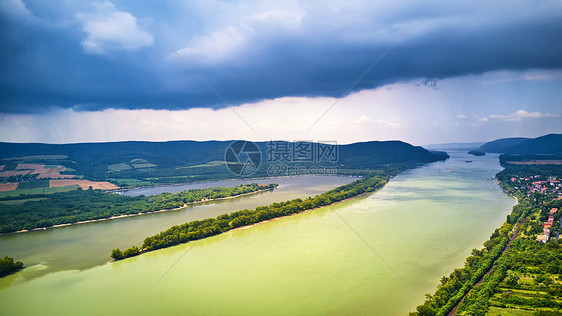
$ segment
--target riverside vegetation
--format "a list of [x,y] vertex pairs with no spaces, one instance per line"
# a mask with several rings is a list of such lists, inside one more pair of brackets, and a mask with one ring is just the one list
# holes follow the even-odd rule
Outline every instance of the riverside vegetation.
[[15,262],[13,258],[6,256],[4,258],[0,258],[0,277],[5,276],[9,274],[17,271],[23,268],[23,263],[19,261]]
[[[555,195],[538,193],[531,193],[520,187],[515,187],[509,179],[515,177],[529,176],[558,177],[562,176],[562,166],[517,166],[509,165],[496,176],[503,189],[518,198],[519,203],[513,209],[506,222],[496,230],[480,250],[474,249],[466,260],[463,268],[456,269],[448,276],[443,276],[434,295],[426,294],[426,301],[409,315],[447,315],[457,306],[456,315],[485,315],[492,307],[495,315],[509,313],[505,308],[526,312],[530,315],[562,315],[562,244],[552,238],[546,245],[536,240],[537,233],[543,230],[540,222],[551,208],[562,208],[562,200],[557,200]],[[556,216],[556,222],[560,221],[560,211]],[[511,236],[513,243],[506,249]],[[552,230],[559,230],[557,223]],[[518,225],[520,230],[514,230]]]
[[134,246],[123,251],[119,249],[114,249],[111,254],[112,259],[119,260],[138,255],[142,253],[172,246],[220,234],[233,229],[254,224],[324,206],[369,192],[374,191],[384,186],[387,181],[372,175],[367,175],[362,178],[351,183],[304,200],[298,199],[272,204],[268,206],[260,206],[253,210],[246,209],[228,214],[224,214],[217,217],[194,221],[180,225],[174,226],[153,236],[147,237],[141,247]]
[[152,196],[144,196],[132,197],[116,194],[110,194],[97,190],[78,190],[51,194],[47,196],[39,195],[27,196],[29,201],[17,204],[8,203],[17,198],[6,198],[0,199],[0,233],[6,233],[64,224],[74,223],[83,221],[96,220],[118,216],[130,215],[178,208],[190,203],[223,198],[233,197],[254,192],[273,189],[279,185],[275,184],[261,185],[255,183],[231,187],[219,187],[189,190],[172,194],[167,192]]

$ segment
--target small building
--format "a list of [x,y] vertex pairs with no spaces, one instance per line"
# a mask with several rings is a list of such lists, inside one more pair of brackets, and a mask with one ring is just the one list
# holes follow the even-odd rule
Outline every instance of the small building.
[[545,243],[547,242],[549,237],[545,235],[540,235],[537,237],[537,241],[539,241]]

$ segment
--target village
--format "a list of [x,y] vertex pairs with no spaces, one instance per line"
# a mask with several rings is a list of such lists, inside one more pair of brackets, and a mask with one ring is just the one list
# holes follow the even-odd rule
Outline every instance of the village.
[[[515,185],[514,189],[518,190],[528,196],[530,196],[535,193],[543,194],[552,196],[552,200],[562,200],[562,185],[557,177],[545,177],[537,175],[533,176],[525,177],[513,177],[509,180]],[[552,237],[558,240],[559,234],[559,228],[562,224],[555,226],[554,222],[554,218],[558,211],[558,208],[550,208],[547,221],[542,223],[543,229],[543,233],[537,236],[537,241],[545,243]]]
[[[542,241],[540,242],[546,243],[550,238],[551,234],[551,230],[554,224],[554,216],[557,212],[559,208],[552,208],[549,212],[549,216],[547,221],[543,223],[542,222],[543,228],[543,234],[537,236],[537,241]],[[558,239],[559,235],[558,237],[559,232],[558,232],[556,237],[554,238]]]
[[[530,196],[535,193],[553,196],[553,200],[562,200],[562,185],[557,177],[551,177],[545,178],[538,175],[526,177],[513,177],[509,179],[514,185],[515,183],[514,189],[518,190],[528,196]],[[559,227],[562,226],[562,222],[556,227],[554,223],[558,208],[550,208],[547,221],[542,222],[543,229],[543,233],[537,236],[536,240],[545,243],[552,237],[556,240],[559,238]]]
[[509,180],[515,184],[520,186],[514,186],[515,189],[524,192],[529,196],[533,193],[549,194],[553,194],[558,196],[554,200],[562,199],[562,185],[559,180],[555,177],[550,177],[541,180],[541,176],[537,175],[527,177],[518,177],[520,178],[513,177]]
[[511,182],[519,186],[514,186],[514,190],[515,189],[527,194],[529,196],[534,193],[548,194],[552,194],[557,196],[553,200],[558,200],[562,199],[562,185],[559,179],[555,177],[549,177],[545,179],[541,179],[542,177],[538,175],[527,177],[511,178]]

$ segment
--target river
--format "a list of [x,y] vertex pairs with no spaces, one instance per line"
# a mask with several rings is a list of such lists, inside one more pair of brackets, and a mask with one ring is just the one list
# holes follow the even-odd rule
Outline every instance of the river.
[[[168,221],[152,215],[37,232],[39,237],[25,241],[36,233],[13,235],[0,239],[0,251],[34,266],[0,280],[0,310],[7,314],[155,314],[328,314],[405,315],[424,300],[424,293],[433,292],[440,278],[462,264],[473,248],[478,248],[505,219],[515,201],[504,193],[491,178],[501,169],[496,155],[474,157],[454,151],[447,161],[433,163],[405,172],[394,178],[380,191],[330,206],[284,218],[243,230],[232,231],[207,239],[153,252],[111,264],[101,264],[97,254],[85,261],[77,258],[90,257],[90,251],[98,243],[104,243],[104,251],[117,247],[127,247],[164,228]],[[96,232],[95,238],[82,237],[64,258],[73,262],[66,267],[57,261],[45,265],[49,273],[37,274],[36,270],[44,269],[41,262],[36,263],[17,255],[26,252],[18,247],[31,246],[44,258],[46,253],[66,252],[66,243],[75,243],[49,234],[71,234],[65,230],[78,231],[85,236]],[[302,177],[294,185],[296,190],[306,191],[300,196],[313,194],[298,183],[311,180],[315,188],[324,190],[335,185],[337,181],[350,182],[350,178]],[[179,213],[202,216],[209,213],[221,214],[232,205],[236,200],[226,200],[219,203],[196,207]],[[271,192],[240,199],[237,204],[246,204],[241,208],[249,208],[252,200],[260,204],[267,204],[284,196]],[[33,241],[51,246],[50,252],[33,245]],[[276,192],[289,192],[293,184],[283,191],[283,183]],[[144,220],[158,224],[130,224]],[[177,223],[177,219],[169,219],[169,226]]]
[[124,194],[133,196],[158,194],[162,192],[177,192],[188,189],[219,186],[233,186],[255,182],[263,184],[278,183],[279,187],[272,191],[261,192],[230,199],[201,203],[179,210],[97,222],[29,232],[0,236],[0,254],[8,254],[30,267],[21,272],[21,277],[27,279],[33,278],[56,271],[87,268],[106,263],[113,248],[128,248],[133,245],[140,245],[147,236],[153,235],[174,225],[217,216],[223,214],[296,198],[304,198],[318,194],[346,183],[352,182],[356,178],[328,176],[310,176],[308,177],[285,177],[256,180],[239,180],[208,182],[194,184],[134,189]]

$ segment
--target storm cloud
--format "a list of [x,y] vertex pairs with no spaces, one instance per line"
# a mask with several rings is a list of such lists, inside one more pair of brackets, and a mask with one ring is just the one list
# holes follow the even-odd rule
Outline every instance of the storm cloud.
[[0,37],[2,41],[0,52],[0,113],[31,113],[46,112],[54,108],[94,111],[110,108],[125,109],[164,109],[175,110],[202,107],[216,108],[288,96],[303,97],[327,96],[338,97],[374,62],[403,35],[398,43],[353,90],[357,91],[418,78],[435,80],[503,70],[517,71],[531,69],[562,69],[562,15],[562,3],[523,1],[424,2],[406,1],[397,4],[362,2],[333,3],[312,1],[272,2],[171,1],[139,3],[132,1],[95,2],[87,1],[46,3],[38,0],[8,0],[0,4]]

